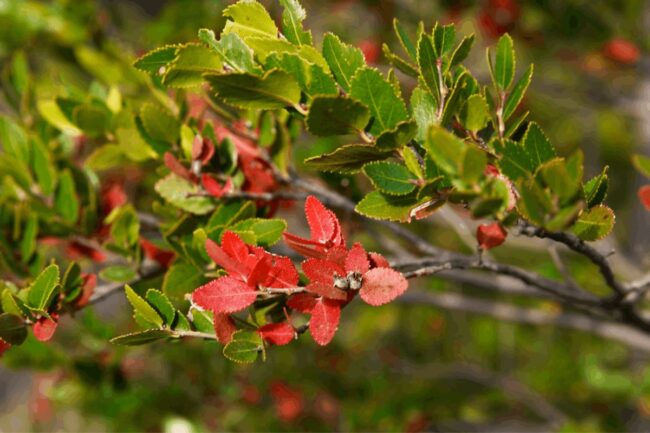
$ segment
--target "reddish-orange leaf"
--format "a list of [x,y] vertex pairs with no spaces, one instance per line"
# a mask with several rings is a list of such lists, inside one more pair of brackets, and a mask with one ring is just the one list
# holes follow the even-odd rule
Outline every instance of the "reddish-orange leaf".
[[280,323],[271,323],[263,326],[258,329],[259,333],[264,340],[275,345],[285,345],[290,343],[294,339],[296,334],[293,326],[286,322]]
[[214,314],[214,327],[217,338],[218,341],[223,344],[228,344],[232,340],[232,336],[236,331],[237,329],[233,320],[229,315],[225,314]]
[[211,176],[207,174],[203,174],[201,177],[201,182],[204,189],[211,195],[217,198],[220,198],[227,194],[231,192],[233,187],[232,181],[230,177],[226,180],[224,184],[222,185],[215,179]]
[[82,279],[83,281],[82,286],[81,293],[75,304],[79,308],[86,306],[90,300],[94,291],[97,282],[97,278],[96,274],[82,274]]
[[39,318],[33,325],[33,332],[36,339],[43,342],[48,341],[51,339],[58,325],[58,319],[59,317],[57,313],[52,313],[51,318],[43,317]]
[[378,253],[372,252],[369,253],[371,263],[371,267],[375,268],[376,267],[386,267],[386,268],[390,267],[390,265],[387,259],[382,255]]
[[507,236],[507,233],[499,223],[493,223],[489,224],[481,224],[477,229],[477,233],[476,235],[480,248],[485,250],[493,248],[503,244]]
[[310,328],[310,332],[313,338],[316,343],[323,346],[328,344],[332,339],[336,332],[339,323],[341,307],[339,302],[325,298],[320,298],[316,303],[311,312]]
[[406,291],[408,287],[408,283],[402,274],[390,268],[381,267],[372,269],[364,274],[361,288],[359,294],[364,301],[370,305],[377,306],[390,302]]
[[648,211],[650,211],[650,185],[645,185],[640,188],[638,192],[638,195],[641,201],[641,202]]
[[355,243],[348,253],[345,260],[345,270],[348,272],[356,272],[364,274],[370,269],[370,263],[368,259],[368,255],[364,248],[359,243]]
[[317,299],[313,295],[305,293],[300,293],[291,296],[287,302],[287,306],[290,308],[303,313],[311,313],[313,309],[317,302]]
[[319,259],[309,258],[302,263],[302,270],[312,283],[316,282],[331,285],[333,284],[335,275],[343,277],[347,274],[342,267],[331,261]]
[[332,213],[314,196],[308,196],[305,203],[305,212],[307,220],[311,233],[311,239],[315,241],[326,243],[332,240],[336,233],[336,223]]
[[188,180],[193,181],[194,177],[190,171],[180,163],[176,157],[170,152],[165,152],[164,157],[164,162],[168,169],[173,173],[179,176]]
[[249,306],[256,300],[258,292],[245,283],[239,280],[229,276],[225,276],[210,282],[196,289],[191,296],[194,303],[204,309],[212,311],[216,313],[231,313],[239,311]]
[[272,257],[273,265],[269,272],[264,286],[276,288],[286,288],[297,287],[299,280],[299,275],[292,261],[287,257],[269,255]]
[[216,243],[210,239],[207,239],[205,245],[207,253],[213,261],[224,269],[229,273],[239,275],[242,279],[246,278],[248,273],[244,263],[235,259]]

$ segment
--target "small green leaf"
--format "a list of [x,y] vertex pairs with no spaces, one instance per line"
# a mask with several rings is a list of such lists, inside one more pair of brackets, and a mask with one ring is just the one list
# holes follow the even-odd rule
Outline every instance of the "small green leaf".
[[464,156],[468,145],[459,138],[448,131],[442,128],[433,125],[430,130],[425,143],[425,147],[428,153],[437,166],[445,172],[454,175],[459,174],[463,165]]
[[91,104],[80,104],[73,109],[72,117],[73,122],[89,137],[98,137],[103,135],[109,126],[110,117],[109,116],[110,112],[105,108],[101,108]]
[[2,312],[9,313],[20,316],[24,314],[29,312],[29,309],[24,305],[23,301],[18,298],[12,292],[9,288],[5,288],[1,294],[1,302]]
[[304,9],[301,5],[298,0],[279,0],[284,9],[282,16],[282,28],[284,36],[292,43],[296,45],[300,45],[304,44],[311,45],[312,41],[312,36],[310,31],[303,30],[302,23],[306,17],[306,13]]
[[395,195],[405,195],[415,190],[416,186],[414,182],[416,179],[405,166],[391,162],[374,162],[364,165],[363,170],[365,174],[369,177],[373,185],[383,193]]
[[41,191],[45,196],[49,196],[54,190],[57,178],[57,172],[51,160],[50,153],[41,140],[37,139],[31,140],[33,156],[32,161],[32,168],[36,176]]
[[650,158],[640,154],[632,155],[632,161],[634,165],[640,173],[646,177],[650,178]]
[[543,163],[552,159],[555,157],[555,150],[548,139],[536,123],[531,122],[524,136],[519,144],[506,139],[503,145],[497,144],[496,149],[502,156],[499,162],[499,166],[504,174],[514,181],[520,178],[532,175]]
[[263,349],[263,344],[261,336],[257,332],[241,330],[233,334],[231,342],[226,345],[223,350],[224,356],[232,361],[239,363],[252,363],[257,359],[258,355]]
[[199,187],[192,183],[172,173],[158,181],[155,185],[155,190],[166,200],[175,206],[193,214],[202,215],[207,213],[214,209],[214,204],[210,198],[202,196],[192,196],[190,195],[199,192]]
[[150,74],[158,74],[161,67],[165,67],[175,59],[176,55],[177,46],[173,45],[167,45],[150,51],[137,59],[133,64],[134,67]]
[[210,333],[210,334],[215,332],[213,321],[213,313],[210,311],[203,311],[192,308],[191,311],[192,322],[196,328],[199,332]]
[[141,297],[127,284],[125,287],[125,291],[127,299],[134,309],[134,315],[140,316],[147,325],[152,328],[161,328],[164,324],[163,319],[149,303]]
[[605,205],[599,205],[582,213],[576,222],[570,229],[574,233],[580,238],[587,241],[594,241],[602,239],[608,235],[611,231],[615,221],[615,217],[613,211]]
[[167,68],[163,81],[164,84],[171,87],[182,88],[199,86],[203,83],[203,79],[202,75],[205,73],[216,72],[222,69],[222,63],[219,55],[209,48],[198,44],[188,44],[177,49],[175,59]]
[[515,56],[512,38],[506,33],[500,37],[497,45],[494,68],[494,79],[499,89],[503,90],[507,90],[511,84],[514,78],[515,62]]
[[441,84],[441,78],[440,74],[441,70],[438,69],[438,58],[436,54],[430,37],[424,33],[421,35],[418,43],[417,60],[421,75],[425,85],[433,96],[437,105],[441,98],[441,94],[440,90]]
[[417,134],[417,138],[418,142],[423,142],[425,139],[430,126],[437,123],[436,112],[437,107],[436,102],[432,95],[428,92],[417,86],[412,92],[410,101],[412,114],[417,124],[418,129]]
[[4,152],[14,157],[25,164],[28,164],[30,160],[30,148],[24,129],[9,119],[3,116],[0,116],[0,143]]
[[408,114],[405,105],[392,84],[385,79],[377,69],[365,67],[366,68],[359,69],[352,80],[350,95],[354,98],[365,104],[370,110],[373,117],[373,122],[370,129],[370,133],[377,135],[387,130],[391,130],[401,122],[408,119]]
[[369,218],[396,221],[407,222],[411,219],[413,210],[419,205],[430,199],[427,197],[418,199],[417,195],[413,194],[398,196],[384,194],[378,191],[373,191],[368,194],[359,202],[355,208],[356,212]]
[[198,35],[200,40],[206,44],[219,55],[222,61],[235,71],[242,73],[261,74],[261,69],[255,63],[252,50],[246,44],[237,34],[228,34],[222,35],[221,39],[217,42],[213,30],[204,29],[200,29]]
[[355,100],[340,96],[318,96],[313,99],[306,122],[309,131],[315,135],[326,136],[336,135],[355,134],[362,132],[370,119],[370,113],[367,107]]
[[503,117],[504,121],[510,118],[510,117],[515,111],[525,94],[531,82],[534,70],[534,66],[531,64],[524,74],[520,78],[514,86],[512,90],[508,95],[506,99],[503,111]]
[[148,344],[163,339],[173,336],[172,332],[168,330],[156,329],[150,329],[144,331],[126,334],[114,338],[109,341],[113,344],[118,345],[134,346]]
[[260,246],[270,246],[278,242],[281,238],[283,233],[287,227],[286,221],[279,219],[252,218],[240,222],[229,228],[229,230],[236,232],[243,231],[243,232],[250,231],[254,233],[256,240],[256,244]]
[[254,0],[240,0],[240,1],[227,7],[223,11],[223,16],[232,19],[232,21],[228,21],[223,30],[223,34],[235,33],[244,38],[251,36],[268,36],[277,37],[278,30],[275,23],[263,5]]
[[137,273],[131,268],[127,266],[119,265],[114,265],[103,268],[99,273],[99,277],[103,280],[117,282],[127,282],[132,280],[137,277]]
[[399,56],[391,51],[387,44],[382,44],[382,51],[385,58],[396,68],[405,74],[414,78],[417,78],[419,74],[415,66],[411,65],[410,63],[403,59]]
[[568,170],[566,161],[560,158],[556,158],[545,163],[539,168],[545,183],[555,195],[559,197],[561,202],[565,202],[574,197],[580,187],[582,178],[579,179],[572,176]]
[[40,100],[37,104],[37,108],[42,117],[53,126],[63,132],[74,136],[81,135],[82,131],[69,120],[61,110],[58,104],[53,100]]
[[400,152],[406,166],[411,173],[415,174],[418,178],[423,179],[424,177],[424,173],[420,161],[420,157],[412,147],[406,146]]
[[521,179],[517,185],[517,190],[520,195],[520,199],[518,200],[517,207],[522,216],[529,221],[543,226],[546,221],[547,217],[551,212],[553,207],[550,196],[541,188],[533,178],[527,180]]
[[65,222],[69,223],[73,223],[77,221],[79,210],[79,201],[77,197],[74,180],[70,171],[66,169],[60,176],[59,183],[55,197],[55,208]]
[[333,152],[326,154],[305,159],[305,163],[308,167],[327,172],[332,172],[353,173],[360,170],[367,162],[383,160],[391,156],[393,152],[382,151],[375,146],[369,145],[352,144],[342,146]]
[[444,25],[445,26],[437,25],[435,26],[433,32],[434,49],[438,57],[442,57],[448,52],[452,49],[455,39],[455,28],[454,24]]
[[417,52],[415,46],[409,37],[406,31],[395,17],[393,20],[393,26],[396,34],[400,43],[405,51],[410,57],[414,62],[417,57]]
[[145,297],[147,301],[159,314],[163,318],[165,325],[170,326],[174,320],[175,316],[175,311],[174,307],[168,298],[161,292],[157,290],[153,289],[149,289],[146,293]]
[[478,94],[474,94],[467,99],[461,110],[460,117],[461,124],[468,130],[475,132],[481,130],[486,126],[489,119],[489,108],[485,98]]
[[288,73],[278,70],[271,70],[261,77],[244,73],[240,74],[235,73],[219,75],[209,74],[204,76],[216,92],[218,96],[228,103],[242,108],[259,109],[273,109],[297,105],[300,100],[301,91],[297,82]]
[[175,261],[167,271],[163,279],[162,288],[163,293],[169,297],[173,302],[178,304],[184,302],[186,294],[191,293],[192,291],[206,282],[202,271],[193,265],[183,261]]
[[21,235],[20,244],[20,248],[21,260],[23,263],[27,263],[34,253],[36,249],[36,240],[38,232],[38,214],[31,214],[27,219],[24,229]]
[[15,314],[4,313],[0,315],[0,338],[6,342],[13,345],[19,345],[23,343],[27,336],[27,328],[23,319]]
[[417,132],[417,124],[412,120],[400,122],[395,128],[384,132],[376,138],[376,146],[378,149],[387,151],[397,149],[409,143],[415,136]]
[[36,310],[42,311],[46,310],[53,298],[57,287],[59,283],[59,269],[57,265],[53,264],[44,269],[33,282],[30,286],[27,298],[28,305]]
[[140,119],[145,130],[152,139],[168,143],[175,143],[180,137],[180,124],[176,118],[169,112],[151,103],[145,103],[140,110]]
[[474,42],[476,36],[472,35],[464,37],[461,42],[454,51],[451,57],[450,64],[450,68],[460,64],[466,59],[470,52]]
[[351,46],[344,43],[335,35],[331,33],[326,33],[323,40],[322,53],[337,81],[346,92],[350,91],[352,79],[358,69],[362,68],[365,64],[364,56],[360,49]]

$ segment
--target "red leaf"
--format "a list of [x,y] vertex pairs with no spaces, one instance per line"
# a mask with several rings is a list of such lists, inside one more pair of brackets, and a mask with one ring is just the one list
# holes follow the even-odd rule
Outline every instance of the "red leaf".
[[283,322],[281,323],[273,323],[262,326],[258,330],[259,333],[264,340],[276,345],[285,345],[290,343],[294,339],[296,334],[294,329],[288,322]]
[[381,52],[379,44],[375,41],[371,39],[366,39],[359,42],[359,47],[361,50],[367,63],[369,64],[373,64],[377,63]]
[[499,223],[494,223],[490,224],[482,224],[478,227],[476,236],[479,244],[479,248],[486,250],[499,246],[504,242],[507,236],[507,233]]
[[229,273],[233,274],[237,274],[243,279],[247,276],[248,272],[243,263],[234,259],[221,248],[220,246],[210,239],[207,239],[205,245],[207,253],[213,261],[224,269]]
[[329,285],[333,285],[335,275],[341,276],[345,276],[346,274],[345,270],[340,266],[333,262],[326,260],[309,258],[302,263],[302,270],[312,283],[316,282]]
[[214,327],[217,338],[218,341],[223,344],[228,344],[232,340],[232,336],[237,329],[233,320],[229,315],[225,314],[214,314]]
[[232,180],[229,176],[223,186],[215,179],[211,176],[207,174],[203,174],[201,178],[202,185],[205,190],[214,197],[219,198],[231,192],[233,188]]
[[326,250],[325,246],[318,242],[313,241],[285,232],[283,235],[286,244],[292,249],[305,257],[320,258],[326,258]]
[[125,204],[129,200],[121,184],[115,182],[111,182],[106,185],[102,188],[101,195],[101,207],[104,215],[107,215],[114,209]]
[[306,290],[312,293],[326,298],[338,300],[347,300],[348,294],[344,291],[335,287],[334,287],[332,283],[312,282],[314,283],[310,283],[306,286]]
[[387,259],[382,255],[378,253],[372,252],[369,253],[372,268],[379,267],[383,267],[387,268],[391,266],[390,265]]
[[326,243],[332,240],[336,233],[336,227],[335,218],[331,212],[314,196],[308,196],[305,203],[305,212],[307,220],[311,233],[311,239],[322,243]]
[[272,259],[268,256],[263,256],[258,258],[254,256],[252,256],[256,261],[254,265],[249,273],[247,280],[248,285],[252,287],[256,287],[260,284],[265,282],[268,277],[270,272],[272,268]]
[[348,249],[344,246],[334,246],[328,250],[326,256],[326,260],[333,262],[342,267],[345,267],[345,261],[348,254]]
[[236,260],[240,262],[245,262],[250,254],[250,250],[248,245],[244,242],[241,239],[238,235],[233,232],[229,231],[225,231],[222,237],[221,242],[222,247],[225,252],[231,257]]
[[191,154],[192,160],[197,160],[201,161],[202,165],[206,165],[210,160],[214,154],[215,148],[213,143],[207,138],[202,138],[197,134],[194,139]]
[[317,302],[316,298],[309,294],[304,293],[300,293],[292,296],[287,301],[286,305],[290,308],[303,313],[311,313],[313,309]]
[[348,253],[345,262],[345,270],[348,272],[358,272],[364,275],[370,268],[370,263],[368,259],[368,255],[364,248],[359,243],[355,243]]
[[144,238],[141,238],[140,241],[141,246],[145,254],[145,256],[156,262],[167,269],[175,256],[175,253],[172,251],[163,250],[153,243]]
[[328,344],[332,339],[336,332],[340,318],[340,313],[341,309],[340,304],[336,301],[331,300],[324,298],[320,298],[316,303],[311,313],[310,327],[310,331],[315,342],[318,344],[323,346]]
[[370,305],[377,306],[390,302],[400,295],[405,292],[408,287],[408,283],[402,274],[390,268],[381,267],[372,269],[363,275],[363,280],[359,295],[364,301]]
[[43,342],[47,341],[51,339],[58,325],[58,317],[59,317],[57,313],[51,313],[51,318],[43,317],[39,318],[33,325],[33,332],[36,339]]
[[265,282],[266,287],[281,288],[286,288],[297,287],[299,280],[299,275],[292,261],[287,257],[271,255],[273,261],[273,265]]
[[94,274],[82,274],[83,281],[82,286],[81,293],[75,304],[79,308],[86,306],[90,300],[96,286],[97,280],[97,276]]
[[11,346],[11,344],[5,342],[4,340],[0,339],[0,357],[2,357],[3,353],[8,350]]
[[164,162],[168,169],[173,173],[181,177],[194,182],[194,178],[195,178],[189,170],[181,164],[175,156],[169,152],[165,152],[164,157]]
[[639,198],[646,209],[646,210],[650,211],[650,185],[646,185],[644,186],[643,186],[639,189],[638,194]]
[[242,310],[250,305],[256,300],[258,292],[243,282],[230,276],[225,276],[210,282],[196,289],[192,295],[192,299],[195,304],[207,310],[210,310],[216,313],[230,313]]

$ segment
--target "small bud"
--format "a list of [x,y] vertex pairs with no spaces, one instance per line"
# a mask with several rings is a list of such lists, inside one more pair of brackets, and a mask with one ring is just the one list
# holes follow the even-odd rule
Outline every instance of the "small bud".
[[354,290],[358,290],[362,287],[363,278],[362,274],[358,272],[349,272],[347,276],[347,280],[349,285],[349,289]]
[[336,274],[334,276],[334,287],[338,288],[339,289],[346,290],[350,287],[348,278],[342,277]]

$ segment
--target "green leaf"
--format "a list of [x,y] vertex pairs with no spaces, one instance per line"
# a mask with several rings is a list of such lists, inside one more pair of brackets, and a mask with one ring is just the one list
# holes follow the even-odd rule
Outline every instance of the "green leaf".
[[58,104],[53,100],[40,100],[37,104],[37,108],[42,117],[49,123],[56,128],[65,133],[74,136],[81,135],[82,131],[69,120],[62,111]]
[[4,288],[1,294],[1,305],[3,313],[9,313],[21,316],[24,314],[29,313],[29,309],[24,305],[24,302],[15,296],[9,288]]
[[227,22],[223,30],[223,34],[235,33],[244,38],[251,36],[268,36],[277,37],[278,30],[273,20],[264,6],[254,0],[240,0],[240,1],[224,9],[223,16],[233,19]]
[[127,284],[125,287],[125,291],[127,299],[134,309],[134,315],[140,316],[147,325],[153,328],[161,328],[164,324],[163,319],[149,303],[141,297]]
[[555,195],[559,197],[561,202],[565,202],[574,197],[579,190],[582,179],[575,177],[569,172],[566,161],[560,158],[556,158],[545,163],[540,167],[540,171],[545,183]]
[[163,293],[169,297],[174,303],[182,303],[185,299],[185,295],[191,292],[206,281],[201,270],[189,263],[182,261],[175,261],[167,271],[163,279],[162,288]]
[[464,157],[468,145],[459,138],[448,131],[442,128],[433,125],[430,129],[425,145],[427,152],[438,167],[447,173],[455,175],[460,173],[463,165]]
[[246,231],[252,231],[255,236],[257,245],[268,247],[278,242],[281,238],[283,233],[287,227],[286,221],[279,219],[273,219],[253,218],[242,221],[231,227],[228,229],[235,232]]
[[437,107],[436,102],[432,95],[428,92],[417,86],[412,92],[410,101],[412,114],[418,126],[417,138],[418,142],[423,142],[425,139],[430,126],[437,123],[436,112]]
[[66,169],[60,176],[59,183],[56,193],[54,207],[65,222],[69,223],[73,223],[77,221],[79,210],[79,201],[77,197],[74,180],[70,171]]
[[632,161],[634,165],[639,172],[646,177],[650,178],[650,158],[640,154],[632,155]]
[[226,102],[242,108],[259,109],[274,109],[297,105],[300,100],[301,92],[298,84],[288,73],[278,70],[271,70],[261,77],[248,74],[236,74],[236,73],[220,75],[209,74],[204,76],[220,98]]
[[417,78],[419,74],[415,66],[414,66],[391,51],[387,44],[384,43],[382,46],[382,51],[385,58],[396,68],[405,74],[414,78]]
[[460,64],[466,59],[470,52],[474,42],[476,36],[472,35],[464,37],[461,42],[454,51],[451,57],[450,64],[450,68]]
[[27,328],[23,319],[15,314],[4,313],[0,315],[0,338],[6,342],[13,345],[19,345],[23,343],[27,336]]
[[355,134],[362,132],[370,119],[370,113],[367,107],[355,100],[342,96],[318,96],[313,99],[306,121],[309,131],[315,135],[326,136],[336,135]]
[[225,346],[223,350],[224,356],[230,360],[239,363],[252,363],[257,359],[258,355],[263,349],[263,344],[261,336],[257,332],[251,331],[239,330],[233,334],[232,341]]
[[355,208],[356,212],[369,218],[396,221],[407,222],[411,219],[413,210],[419,205],[427,201],[428,197],[418,199],[417,194],[413,194],[398,196],[384,194],[378,191],[373,191],[368,194],[359,202]]
[[394,195],[405,195],[415,190],[416,186],[414,182],[416,179],[406,167],[400,164],[389,162],[373,162],[364,165],[363,170],[364,174],[370,179],[373,185],[383,193]]
[[21,235],[20,244],[20,249],[21,259],[23,263],[27,263],[34,253],[36,249],[36,240],[38,232],[38,214],[31,214],[26,221],[25,227]]
[[140,110],[140,117],[144,128],[147,133],[152,139],[169,143],[175,143],[180,137],[180,124],[176,118],[169,112],[151,103],[145,103]]
[[437,105],[441,98],[440,88],[441,86],[441,79],[440,72],[437,65],[438,58],[436,54],[430,37],[424,33],[420,37],[418,44],[417,61],[423,81],[426,86],[434,97]]
[[373,121],[370,131],[372,134],[377,135],[384,131],[392,129],[399,123],[407,119],[408,114],[404,103],[391,83],[384,78],[379,71],[373,68],[364,67],[357,72],[352,79],[350,95],[368,106],[373,117]]
[[393,26],[396,34],[400,43],[405,51],[410,57],[411,59],[415,61],[417,57],[417,52],[415,46],[409,37],[406,31],[395,17],[393,20]]
[[455,37],[455,28],[454,24],[451,24],[442,26],[438,25],[434,26],[433,34],[434,48],[436,53],[439,58],[443,56],[452,49],[454,43]]
[[31,140],[33,156],[32,161],[32,168],[36,176],[41,191],[45,196],[49,196],[54,190],[57,178],[57,172],[51,160],[50,153],[41,140],[37,139]]
[[188,44],[177,49],[176,56],[174,60],[167,68],[163,81],[164,84],[171,87],[182,88],[200,86],[203,82],[202,74],[212,72],[217,72],[221,70],[223,66],[219,55],[211,49],[199,44]]
[[111,225],[110,230],[110,234],[116,244],[125,249],[128,249],[137,243],[139,238],[140,223],[136,212],[131,204],[116,209],[106,218],[106,223]]
[[18,125],[9,119],[3,116],[0,116],[0,144],[5,153],[12,156],[26,165],[30,160],[30,149],[25,131]]
[[381,150],[392,150],[400,148],[410,142],[415,136],[417,132],[417,125],[412,119],[407,121],[401,122],[394,128],[384,132],[376,138],[376,147]]
[[546,216],[552,212],[553,205],[549,196],[538,184],[533,178],[527,180],[521,179],[517,185],[517,190],[520,195],[517,205],[519,211],[525,219],[536,224],[543,226],[546,221]]
[[84,133],[90,137],[98,137],[104,134],[109,126],[109,112],[106,108],[102,108],[89,104],[80,104],[73,109],[72,116],[72,120]]
[[514,181],[520,178],[532,175],[543,163],[552,159],[555,157],[555,150],[548,139],[536,123],[531,122],[524,136],[519,144],[506,139],[503,145],[497,143],[496,149],[501,155],[499,166],[504,174]]
[[219,55],[222,61],[235,71],[242,73],[261,74],[261,69],[256,64],[253,57],[253,52],[237,34],[230,34],[222,35],[218,42],[212,30],[204,29],[200,29],[198,35],[200,40],[206,44]]
[[343,146],[330,153],[305,159],[305,163],[308,167],[327,172],[333,172],[352,173],[358,171],[368,162],[383,160],[391,156],[392,152],[383,151],[374,146],[370,145],[351,144]]
[[406,166],[411,173],[415,174],[418,178],[423,179],[424,177],[424,173],[421,165],[419,156],[416,152],[412,147],[406,146],[400,152]]
[[499,89],[504,90],[508,89],[514,79],[515,61],[515,56],[512,38],[506,33],[500,37],[497,46],[494,68],[494,79]]
[[137,277],[137,273],[130,267],[122,265],[113,265],[104,268],[99,272],[99,276],[102,280],[116,282],[127,282],[133,280]]
[[202,215],[207,213],[214,209],[213,201],[210,198],[202,196],[190,196],[191,194],[199,192],[199,187],[192,183],[172,173],[158,181],[155,185],[155,190],[166,200],[175,206],[193,214]]
[[172,332],[168,330],[156,329],[150,329],[144,331],[126,334],[114,338],[109,341],[113,344],[118,345],[134,346],[148,344],[163,339],[173,336]]
[[460,117],[460,121],[465,129],[475,132],[481,130],[487,125],[489,118],[489,108],[485,98],[478,94],[474,94],[467,99],[461,110]]
[[164,321],[165,325],[170,326],[174,320],[176,311],[175,311],[174,307],[168,298],[161,292],[157,290],[153,289],[149,289],[146,293],[145,297],[147,302],[157,311]]
[[45,268],[32,283],[29,288],[27,298],[27,302],[29,306],[36,310],[45,311],[49,305],[53,298],[57,287],[59,283],[59,269],[57,265],[53,264]]
[[312,36],[310,31],[303,30],[302,23],[306,17],[305,11],[298,0],[279,0],[284,9],[282,16],[282,28],[284,36],[292,43],[296,45],[301,45],[303,44],[312,45]]
[[503,118],[505,122],[515,111],[525,94],[531,82],[534,70],[534,66],[531,64],[524,74],[520,78],[514,86],[512,90],[508,95],[506,99],[503,111]]
[[360,49],[351,46],[344,43],[335,35],[331,33],[325,33],[323,41],[322,53],[337,81],[346,92],[350,91],[352,80],[357,70],[365,66],[365,62],[363,54]]
[[210,311],[202,311],[195,309],[191,309],[191,313],[192,321],[197,331],[210,334],[215,333],[213,321],[213,313]]
[[134,67],[150,74],[158,74],[161,67],[165,67],[175,59],[177,47],[176,45],[167,45],[150,51],[137,59],[133,64]]
[[614,225],[615,219],[614,213],[609,207],[602,205],[598,205],[582,213],[576,222],[571,228],[571,231],[584,241],[595,241],[605,238],[611,231]]

